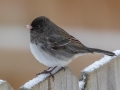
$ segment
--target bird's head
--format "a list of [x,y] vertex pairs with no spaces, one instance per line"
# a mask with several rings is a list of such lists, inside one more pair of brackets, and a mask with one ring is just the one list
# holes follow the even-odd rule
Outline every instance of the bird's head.
[[46,17],[45,16],[41,16],[36,18],[35,18],[30,25],[26,25],[26,28],[31,29],[29,30],[33,31],[42,32],[40,33],[44,32],[44,30],[51,21]]

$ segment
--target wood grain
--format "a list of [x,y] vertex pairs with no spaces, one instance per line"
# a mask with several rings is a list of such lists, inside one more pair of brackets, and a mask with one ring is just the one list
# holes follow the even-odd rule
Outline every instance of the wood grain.
[[84,74],[85,77],[86,75],[85,86],[84,84],[84,89],[80,89],[83,90],[120,90],[120,54],[119,56],[115,58],[101,67],[97,69],[92,71],[93,72],[81,72],[81,77],[79,78],[82,78]]

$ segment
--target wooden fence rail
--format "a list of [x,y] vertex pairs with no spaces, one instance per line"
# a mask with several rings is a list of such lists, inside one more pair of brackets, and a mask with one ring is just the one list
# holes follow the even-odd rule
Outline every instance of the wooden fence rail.
[[[73,74],[69,68],[65,68],[65,71],[64,69],[60,70],[60,68],[58,68],[52,72],[54,75],[54,79],[48,74],[42,74],[25,83],[24,85],[20,87],[20,90],[120,90],[120,50],[115,51],[115,52],[117,56],[112,57],[108,56],[106,56],[100,60],[94,63],[87,67],[83,70],[81,72],[79,79]],[[11,86],[6,81],[0,80],[0,90],[13,90]]]

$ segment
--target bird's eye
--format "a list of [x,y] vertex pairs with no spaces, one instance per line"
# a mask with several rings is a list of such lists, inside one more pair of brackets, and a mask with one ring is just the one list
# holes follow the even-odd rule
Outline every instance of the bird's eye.
[[40,25],[37,25],[34,27],[39,28],[40,28]]

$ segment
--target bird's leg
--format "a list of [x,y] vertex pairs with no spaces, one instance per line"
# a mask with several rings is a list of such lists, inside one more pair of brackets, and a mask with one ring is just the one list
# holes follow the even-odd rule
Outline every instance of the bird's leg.
[[39,74],[47,73],[45,72],[51,68],[53,67],[49,67],[48,69],[43,71],[43,72],[36,74],[36,76],[41,75]]
[[51,72],[56,68],[58,67],[56,66],[54,67],[52,68],[54,69],[50,69],[52,70],[45,72],[47,73],[51,74],[49,75],[52,76],[54,82],[54,76]]
[[52,70],[50,70],[51,72],[56,68],[58,67],[56,65],[55,68],[54,66]]
[[65,72],[65,67],[60,68],[63,69]]
[[53,67],[50,67],[46,70],[48,70]]
[[[58,67],[56,65],[55,67],[51,68],[53,67],[50,67],[46,70],[45,70],[42,72],[35,75],[37,76],[41,74],[43,74],[46,73],[44,74],[49,73],[50,75],[50,77],[51,75],[54,81],[54,76],[51,72],[56,68]],[[50,70],[48,69],[53,68]]]

